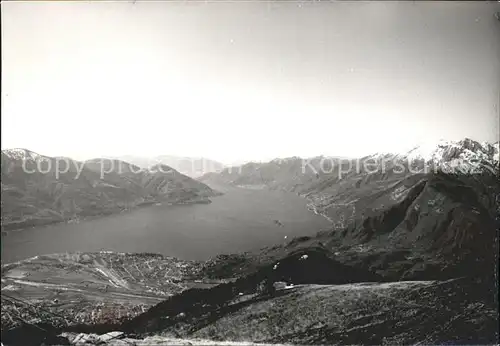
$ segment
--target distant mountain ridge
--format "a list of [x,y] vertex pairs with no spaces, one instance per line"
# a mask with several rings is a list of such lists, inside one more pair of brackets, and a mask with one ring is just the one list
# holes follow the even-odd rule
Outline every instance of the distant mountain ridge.
[[495,174],[499,169],[499,142],[491,144],[486,142],[480,143],[467,138],[460,141],[442,141],[428,145],[416,146],[408,152],[396,153],[387,152],[377,153],[360,158],[347,158],[327,156],[318,156],[310,158],[293,157],[287,158],[278,158],[266,163],[259,163],[251,162],[240,166],[228,167],[218,173],[208,173],[197,179],[207,183],[238,185],[265,185],[272,189],[280,189],[302,193],[317,185],[319,189],[322,179],[335,177],[341,178],[363,173],[371,174],[368,168],[363,170],[363,166],[375,165],[377,172],[383,167],[384,173],[401,175],[419,173],[425,173],[431,171],[458,171],[471,173],[486,169]]
[[173,203],[210,202],[208,198],[217,194],[206,185],[182,174],[167,165],[156,165],[147,170],[123,161],[104,159],[94,159],[81,162],[67,158],[44,156],[25,149],[9,149],[2,151],[1,165],[2,211],[2,227],[6,229],[32,226],[60,221],[77,219],[81,217],[108,214],[127,210],[140,205],[162,202]]
[[158,164],[164,164],[173,168],[183,174],[193,178],[199,177],[207,173],[214,172],[218,172],[225,168],[225,167],[222,163],[212,160],[204,158],[186,157],[167,155],[163,155],[152,157],[146,157],[127,155],[129,156],[124,156],[116,157],[116,159],[131,163],[142,168],[149,168]]

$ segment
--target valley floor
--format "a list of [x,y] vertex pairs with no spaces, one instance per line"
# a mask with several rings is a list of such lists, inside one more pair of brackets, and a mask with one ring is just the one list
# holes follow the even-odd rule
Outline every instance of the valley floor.
[[21,319],[27,321],[35,321],[41,318],[59,326],[63,325],[116,323],[141,313],[170,296],[191,287],[210,287],[220,282],[198,283],[190,277],[198,270],[199,262],[185,261],[153,254],[125,254],[106,252],[99,253],[85,253],[59,254],[39,256],[23,261],[2,266],[2,331],[20,325]]

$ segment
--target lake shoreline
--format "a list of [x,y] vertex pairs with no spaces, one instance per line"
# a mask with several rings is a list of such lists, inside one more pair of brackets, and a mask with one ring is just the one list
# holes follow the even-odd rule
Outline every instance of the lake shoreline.
[[[2,232],[2,263],[9,263],[39,255],[64,252],[85,252],[108,251],[134,253],[156,253],[188,260],[204,260],[217,255],[257,250],[267,246],[284,243],[297,236],[314,235],[321,230],[329,228],[331,224],[325,219],[307,209],[306,200],[294,193],[238,188],[233,188],[217,198],[210,198],[211,204],[200,200],[171,204],[155,202],[145,205],[122,212],[111,213],[107,215],[91,216],[70,221],[47,224],[40,226]],[[280,220],[281,226],[277,224],[276,220]]]
[[[138,209],[144,208],[160,204],[160,205],[173,206],[203,204],[209,204],[213,202],[208,197],[200,199],[185,201],[174,202],[148,201],[142,202],[132,207],[123,209],[115,209],[103,211],[92,215],[77,215],[71,218],[61,220],[55,219],[35,219],[25,220],[18,222],[3,223],[0,225],[2,237],[10,232],[20,231],[32,228],[66,223],[68,224],[97,219],[120,214],[134,211]],[[221,195],[216,195],[212,197],[220,196]]]
[[[256,185],[231,185],[225,186],[222,190],[229,188],[234,189],[240,189],[258,191],[263,191],[261,190],[270,191],[278,191],[295,194],[306,201],[306,206],[308,210],[314,214],[322,217],[328,221],[328,222],[333,224],[334,222],[324,211],[320,211],[312,198],[309,197],[305,194],[297,193],[292,191],[276,189],[271,189],[268,185],[262,184]],[[209,183],[207,184],[212,188],[215,188]],[[217,188],[222,189],[218,185]]]

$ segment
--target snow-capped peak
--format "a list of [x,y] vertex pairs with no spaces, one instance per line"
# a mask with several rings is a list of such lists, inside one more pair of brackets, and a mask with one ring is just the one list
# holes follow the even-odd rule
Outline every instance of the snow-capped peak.
[[410,159],[422,159],[426,161],[429,161],[434,159],[437,153],[437,148],[440,148],[446,145],[446,142],[443,141],[437,144],[431,143],[424,143],[416,146],[403,155]]
[[10,158],[16,160],[37,160],[41,158],[42,156],[36,153],[26,149],[20,148],[15,148],[13,149],[8,149],[2,150],[3,155],[4,154]]
[[468,138],[458,141],[447,141],[441,140],[437,142],[424,143],[416,146],[407,152],[397,156],[411,161],[420,160],[428,164],[433,164],[441,166],[454,167],[484,167],[493,170],[498,169],[499,153],[498,143],[492,144],[486,142],[480,143]]
[[492,145],[493,147],[493,160],[497,162],[497,164],[500,160],[499,154],[500,148],[500,142],[497,142]]

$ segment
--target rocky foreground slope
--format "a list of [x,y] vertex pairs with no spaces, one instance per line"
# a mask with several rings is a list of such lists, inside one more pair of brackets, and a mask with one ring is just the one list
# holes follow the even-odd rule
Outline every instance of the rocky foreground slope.
[[[270,297],[246,292],[231,299],[218,308],[189,310],[180,316],[171,314],[173,304],[163,303],[132,321],[125,329],[129,328],[144,336],[153,333],[169,336],[223,340],[251,340],[261,343],[326,344],[375,344],[379,345],[426,344],[449,342],[454,344],[493,343],[495,339],[495,307],[478,293],[473,294],[468,286],[475,284],[457,281],[429,281],[378,283],[362,283],[335,285],[300,284],[280,290]],[[150,319],[140,319],[148,314]]]
[[188,177],[165,165],[158,165],[145,170],[123,161],[103,159],[97,159],[81,162],[66,158],[56,158],[44,156],[22,149],[2,150],[1,166],[2,210],[2,229],[20,228],[55,222],[72,220],[84,217],[102,215],[124,211],[140,205],[162,202],[169,203],[209,202],[208,197],[215,195],[214,191],[204,184]]

